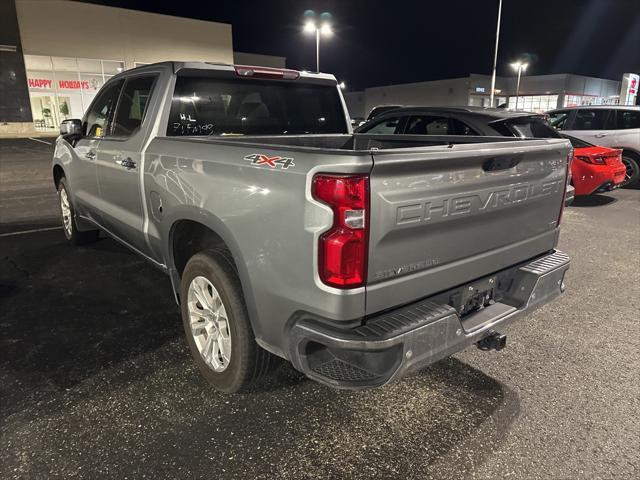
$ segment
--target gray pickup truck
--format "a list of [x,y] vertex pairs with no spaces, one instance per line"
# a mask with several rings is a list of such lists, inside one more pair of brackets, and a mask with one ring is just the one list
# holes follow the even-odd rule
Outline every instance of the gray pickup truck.
[[237,392],[268,371],[275,357],[285,358],[312,379],[339,388],[377,387],[474,344],[483,349],[501,349],[506,341],[501,329],[562,293],[569,259],[557,247],[571,147],[564,139],[519,140],[497,137],[352,134],[343,98],[333,76],[285,70],[215,64],[166,62],[133,69],[114,76],[102,87],[82,120],[66,120],[57,139],[52,173],[59,195],[64,233],[73,245],[96,240],[101,229],[169,275],[194,361],[208,381],[220,391]]

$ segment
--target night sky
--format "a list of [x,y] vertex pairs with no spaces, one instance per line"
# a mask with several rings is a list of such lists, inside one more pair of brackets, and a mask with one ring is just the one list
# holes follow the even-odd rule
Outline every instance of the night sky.
[[[228,23],[232,24],[234,50],[287,57],[287,66],[296,69],[315,69],[315,37],[302,32],[303,16],[306,9],[332,13],[335,33],[331,38],[321,41],[320,70],[334,74],[352,90],[373,86],[466,76],[470,73],[491,73],[498,0],[387,1],[337,0],[202,1],[178,0],[81,0],[93,3]],[[529,74],[570,73],[617,79],[625,72],[640,72],[640,0],[504,0],[497,74],[512,75],[508,63],[521,58],[529,59]]]

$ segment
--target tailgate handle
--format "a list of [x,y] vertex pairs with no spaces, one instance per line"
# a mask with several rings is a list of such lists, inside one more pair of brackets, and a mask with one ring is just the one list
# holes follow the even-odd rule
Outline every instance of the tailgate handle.
[[521,160],[521,156],[502,156],[500,157],[494,157],[490,158],[483,163],[482,167],[484,171],[495,171],[506,170],[515,167]]

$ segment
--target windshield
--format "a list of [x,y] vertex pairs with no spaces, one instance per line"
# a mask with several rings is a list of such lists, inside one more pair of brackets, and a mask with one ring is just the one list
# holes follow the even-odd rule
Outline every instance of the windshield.
[[347,133],[346,118],[336,85],[314,85],[301,83],[251,79],[219,79],[203,76],[179,76],[176,82],[167,129],[168,136],[195,136],[246,134],[274,135],[279,134],[332,134]]

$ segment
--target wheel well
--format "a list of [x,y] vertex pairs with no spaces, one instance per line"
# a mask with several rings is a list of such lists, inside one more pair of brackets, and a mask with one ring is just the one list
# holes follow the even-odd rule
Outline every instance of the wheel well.
[[54,165],[53,170],[53,175],[54,183],[57,189],[60,181],[65,175],[64,171],[61,166],[57,165]]
[[623,151],[623,155],[625,154],[637,160],[640,160],[640,154],[634,150],[628,148],[620,147]]
[[178,274],[181,276],[188,261],[192,256],[201,251],[210,249],[224,251],[231,260],[230,250],[222,238],[212,230],[203,224],[189,220],[181,220],[174,225],[173,229],[171,249],[172,249],[173,261]]

